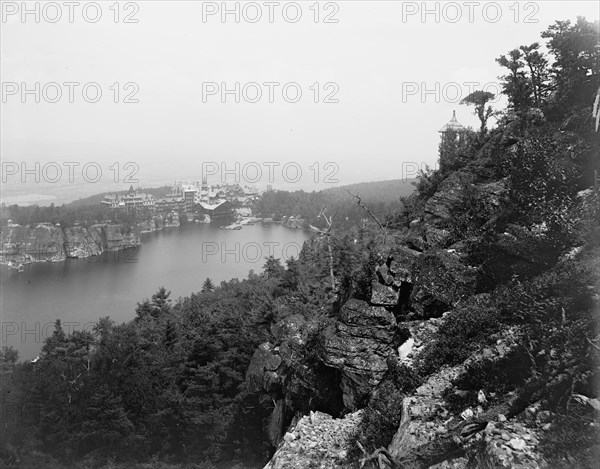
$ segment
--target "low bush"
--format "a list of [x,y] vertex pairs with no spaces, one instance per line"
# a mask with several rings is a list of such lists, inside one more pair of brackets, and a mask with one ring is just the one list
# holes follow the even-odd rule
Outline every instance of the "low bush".
[[429,344],[417,360],[417,368],[420,374],[428,375],[438,370],[444,365],[455,365],[462,362],[481,346],[490,342],[490,335],[500,330],[501,326],[498,309],[475,305],[467,305],[451,313],[443,322],[437,334],[437,339]]
[[494,403],[495,399],[491,394],[502,396],[522,385],[531,374],[532,370],[532,364],[528,357],[526,350],[521,347],[514,350],[501,360],[484,359],[469,365],[465,373],[453,383],[455,389],[466,391],[468,393],[457,393],[449,389],[444,397],[448,405],[448,409],[455,412],[462,411],[465,407],[478,405],[478,391],[483,389],[489,402]]

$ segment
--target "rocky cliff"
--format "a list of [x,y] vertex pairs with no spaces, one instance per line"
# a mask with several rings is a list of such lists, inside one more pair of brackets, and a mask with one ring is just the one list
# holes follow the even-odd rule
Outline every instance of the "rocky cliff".
[[387,370],[387,360],[389,356],[395,354],[397,349],[407,337],[402,334],[402,330],[398,327],[394,315],[383,306],[373,306],[364,301],[352,299],[344,304],[336,321],[323,331],[322,335],[324,342],[323,351],[321,359],[326,366],[339,370],[340,379],[339,383],[342,393],[345,408],[352,411],[356,410],[361,402],[382,379]]
[[140,245],[140,229],[136,226],[132,227],[124,225],[104,224],[98,224],[87,227],[79,226],[64,228],[45,223],[30,227],[25,227],[18,225],[11,225],[0,232],[0,241],[2,248],[2,263],[28,263],[49,261],[53,262],[62,261],[68,258],[82,258],[99,255],[104,251],[114,251]]
[[[488,155],[493,150],[483,146],[472,160],[432,181],[430,196],[414,195],[405,228],[393,233],[394,241],[379,243],[369,300],[349,299],[319,330],[314,353],[322,370],[322,382],[334,387],[327,396],[341,400],[341,411],[319,421],[315,434],[336,434],[347,440],[341,447],[354,454],[339,460],[338,442],[324,451],[319,444],[297,442],[293,422],[288,435],[272,440],[280,445],[268,467],[305,467],[323,454],[322,467],[343,468],[362,462],[366,467],[439,468],[493,467],[540,468],[557,464],[548,455],[560,458],[580,443],[569,432],[580,432],[584,457],[593,462],[592,435],[598,436],[598,370],[587,361],[599,355],[597,323],[592,312],[598,307],[597,258],[590,220],[598,218],[598,192],[591,189],[575,192],[569,200],[569,211],[560,215],[553,228],[539,214],[522,216],[536,201],[527,200],[520,213],[511,206],[520,170],[510,174]],[[518,121],[520,126],[532,125],[527,116],[515,118],[493,138],[498,159],[518,153],[511,135]],[[325,390],[315,383],[305,382],[304,396],[310,396],[303,408],[301,398],[289,407],[291,415],[317,409],[309,403],[312,396]],[[286,367],[300,366],[307,375],[311,365],[291,357]],[[381,428],[392,425],[393,432],[383,436]],[[309,421],[302,418],[304,433],[312,427]],[[355,419],[351,413],[363,408],[362,418]],[[398,421],[384,412],[397,409]],[[297,342],[298,358],[307,345]],[[382,393],[392,388],[397,391],[386,398]],[[270,371],[264,361],[263,382]],[[375,441],[386,442],[380,447],[366,445]],[[565,459],[560,467],[569,467],[571,460]],[[572,427],[570,431],[561,429],[561,423]],[[327,399],[319,410],[327,412]],[[349,421],[339,420],[348,413]]]
[[1,263],[13,262],[22,264],[47,261],[52,262],[61,261],[67,258],[83,258],[98,255],[105,251],[115,251],[141,245],[141,233],[159,231],[167,227],[180,227],[178,214],[174,213],[169,213],[165,215],[156,215],[133,225],[104,223],[85,226],[62,227],[48,223],[41,223],[34,226],[24,226],[12,224],[0,230],[0,239],[2,254]]

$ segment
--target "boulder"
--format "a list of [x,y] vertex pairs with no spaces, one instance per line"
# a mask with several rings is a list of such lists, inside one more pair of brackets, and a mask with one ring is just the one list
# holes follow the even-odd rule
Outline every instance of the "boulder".
[[391,270],[394,274],[395,281],[399,281],[398,280],[411,283],[413,280],[413,276],[419,263],[422,253],[404,246],[399,246],[392,250],[391,257],[392,255]]
[[281,356],[276,353],[272,344],[265,342],[257,348],[252,357],[246,373],[246,380],[250,390],[255,392],[265,390],[263,391],[271,392],[276,390],[276,386],[282,384],[276,372],[281,365],[282,361]]
[[425,230],[425,238],[427,243],[430,248],[444,248],[448,246],[452,241],[452,235],[448,230],[436,228],[432,226],[427,226]]
[[371,299],[370,303],[374,305],[385,306],[394,306],[398,305],[399,301],[399,288],[392,283],[391,285],[385,285],[380,283],[376,281],[373,281],[371,287]]
[[303,335],[303,327],[306,323],[306,320],[302,314],[294,314],[287,317],[275,324],[271,328],[271,332],[277,341],[283,342],[283,341],[292,339],[300,343],[304,340]]

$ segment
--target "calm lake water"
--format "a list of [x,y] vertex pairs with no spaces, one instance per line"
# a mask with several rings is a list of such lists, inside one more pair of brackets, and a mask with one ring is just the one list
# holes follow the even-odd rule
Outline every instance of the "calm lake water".
[[0,266],[0,307],[2,327],[1,345],[11,345],[19,351],[21,360],[36,358],[44,339],[52,334],[54,321],[60,318],[65,330],[90,330],[99,317],[108,316],[118,322],[126,322],[134,317],[136,303],[150,297],[161,285],[170,290],[172,300],[200,290],[207,276],[217,285],[224,280],[246,278],[251,268],[257,273],[262,272],[265,257],[272,253],[279,258],[297,257],[304,241],[310,237],[308,233],[274,224],[246,226],[241,230],[220,230],[217,224],[192,224],[157,232],[142,234],[142,246],[128,251],[106,252],[95,259],[77,259],[56,263],[41,263],[26,265],[23,272],[9,271],[6,266]]

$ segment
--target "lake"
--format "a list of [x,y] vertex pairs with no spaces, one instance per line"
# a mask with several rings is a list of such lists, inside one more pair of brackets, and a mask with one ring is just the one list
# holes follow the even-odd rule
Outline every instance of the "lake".
[[303,243],[310,235],[306,232],[289,228],[276,224],[258,224],[245,227],[241,230],[220,230],[218,224],[199,224],[191,223],[157,232],[142,234],[142,246],[127,251],[105,252],[96,258],[67,260],[55,263],[39,263],[26,265],[23,272],[9,271],[6,266],[0,266],[0,301],[2,329],[1,345],[11,345],[17,349],[22,360],[36,358],[45,338],[53,333],[55,319],[61,319],[65,330],[90,330],[100,317],[107,316],[120,323],[132,320],[136,303],[151,297],[161,285],[170,290],[172,300],[201,290],[204,281],[208,276],[216,286],[223,280],[247,278],[250,269],[260,274],[266,257],[272,253],[275,257],[286,259],[292,256],[297,257]]

